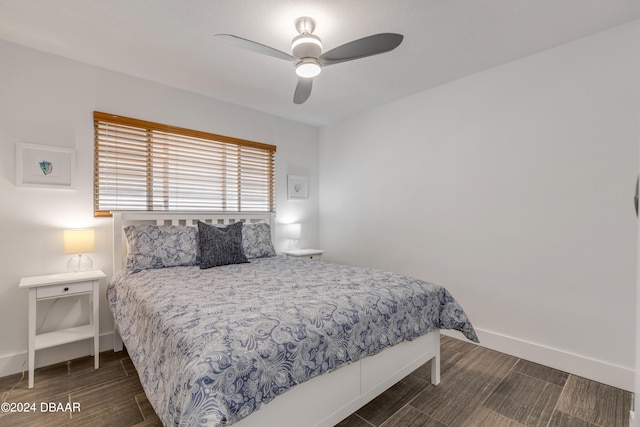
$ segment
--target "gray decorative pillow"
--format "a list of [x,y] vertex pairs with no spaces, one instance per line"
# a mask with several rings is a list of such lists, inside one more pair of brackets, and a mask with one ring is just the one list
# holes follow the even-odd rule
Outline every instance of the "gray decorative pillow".
[[246,257],[242,245],[242,236],[243,222],[238,222],[225,227],[218,227],[198,221],[199,240],[199,244],[201,256],[200,268],[205,269],[217,266],[245,263],[249,262]]
[[246,256],[249,260],[262,257],[268,257],[275,256],[276,254],[271,238],[271,231],[269,223],[245,223],[242,232],[242,245]]
[[197,230],[195,227],[183,226],[131,225],[124,228],[128,246],[127,270],[134,272],[143,270],[167,267],[196,265],[199,263]]

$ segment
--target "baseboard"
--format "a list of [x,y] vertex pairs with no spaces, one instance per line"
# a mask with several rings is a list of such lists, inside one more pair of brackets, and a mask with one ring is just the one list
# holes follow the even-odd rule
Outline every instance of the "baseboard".
[[[635,373],[633,369],[618,366],[599,360],[534,343],[497,333],[476,328],[476,332],[479,338],[481,346],[549,367],[628,391],[634,392],[634,380]],[[443,330],[441,334],[457,338],[465,338],[456,331]]]
[[[476,332],[480,340],[481,346],[515,356],[536,363],[547,366],[618,388],[633,392],[635,373],[632,369],[621,367],[597,360],[508,336],[476,328]],[[36,353],[36,367],[44,366],[69,360],[87,355],[91,346],[89,340],[83,342],[79,342],[41,350]],[[27,370],[27,351],[11,355],[0,356],[0,378]],[[113,332],[100,335],[100,351],[105,351],[113,349]],[[442,334],[456,338],[465,339],[459,332],[447,330],[441,330]]]
[[[88,355],[92,350],[92,340],[85,340],[40,350],[36,351],[36,368],[62,362],[84,356]],[[26,351],[10,355],[0,356],[0,377],[11,375],[22,372],[28,371],[28,352]],[[101,334],[100,339],[100,351],[105,351],[113,349],[113,332]]]

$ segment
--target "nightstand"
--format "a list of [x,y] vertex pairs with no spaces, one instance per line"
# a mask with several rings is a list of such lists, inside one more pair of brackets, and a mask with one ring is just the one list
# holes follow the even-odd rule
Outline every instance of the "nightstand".
[[[100,270],[90,270],[74,273],[66,273],[38,276],[25,277],[21,279],[19,287],[29,290],[28,350],[29,370],[29,389],[33,388],[34,382],[35,351],[46,348],[87,339],[93,338],[93,352],[95,369],[99,369],[99,280],[107,276]],[[37,335],[36,326],[37,301],[78,296],[80,295],[92,295],[90,299],[92,308],[89,315],[89,324]]]
[[312,260],[321,261],[322,254],[326,251],[316,249],[300,249],[296,250],[291,250],[283,251],[284,254],[291,256],[300,258],[304,258]]

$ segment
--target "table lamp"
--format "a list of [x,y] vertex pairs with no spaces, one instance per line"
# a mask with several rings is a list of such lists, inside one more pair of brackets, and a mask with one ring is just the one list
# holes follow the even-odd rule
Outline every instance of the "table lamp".
[[67,262],[67,272],[75,272],[89,270],[93,268],[93,262],[91,258],[84,253],[95,251],[95,230],[91,229],[68,229],[64,231],[64,253],[71,254],[76,254]]
[[301,223],[292,223],[286,225],[285,233],[288,240],[289,238],[289,249],[299,249],[299,240],[301,236]]

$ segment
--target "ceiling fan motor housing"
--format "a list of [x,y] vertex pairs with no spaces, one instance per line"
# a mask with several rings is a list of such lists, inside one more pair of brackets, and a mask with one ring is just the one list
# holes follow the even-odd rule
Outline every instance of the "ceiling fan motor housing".
[[304,33],[295,37],[292,42],[292,53],[294,57],[298,59],[307,58],[318,58],[322,51],[322,44],[320,38],[314,34]]

